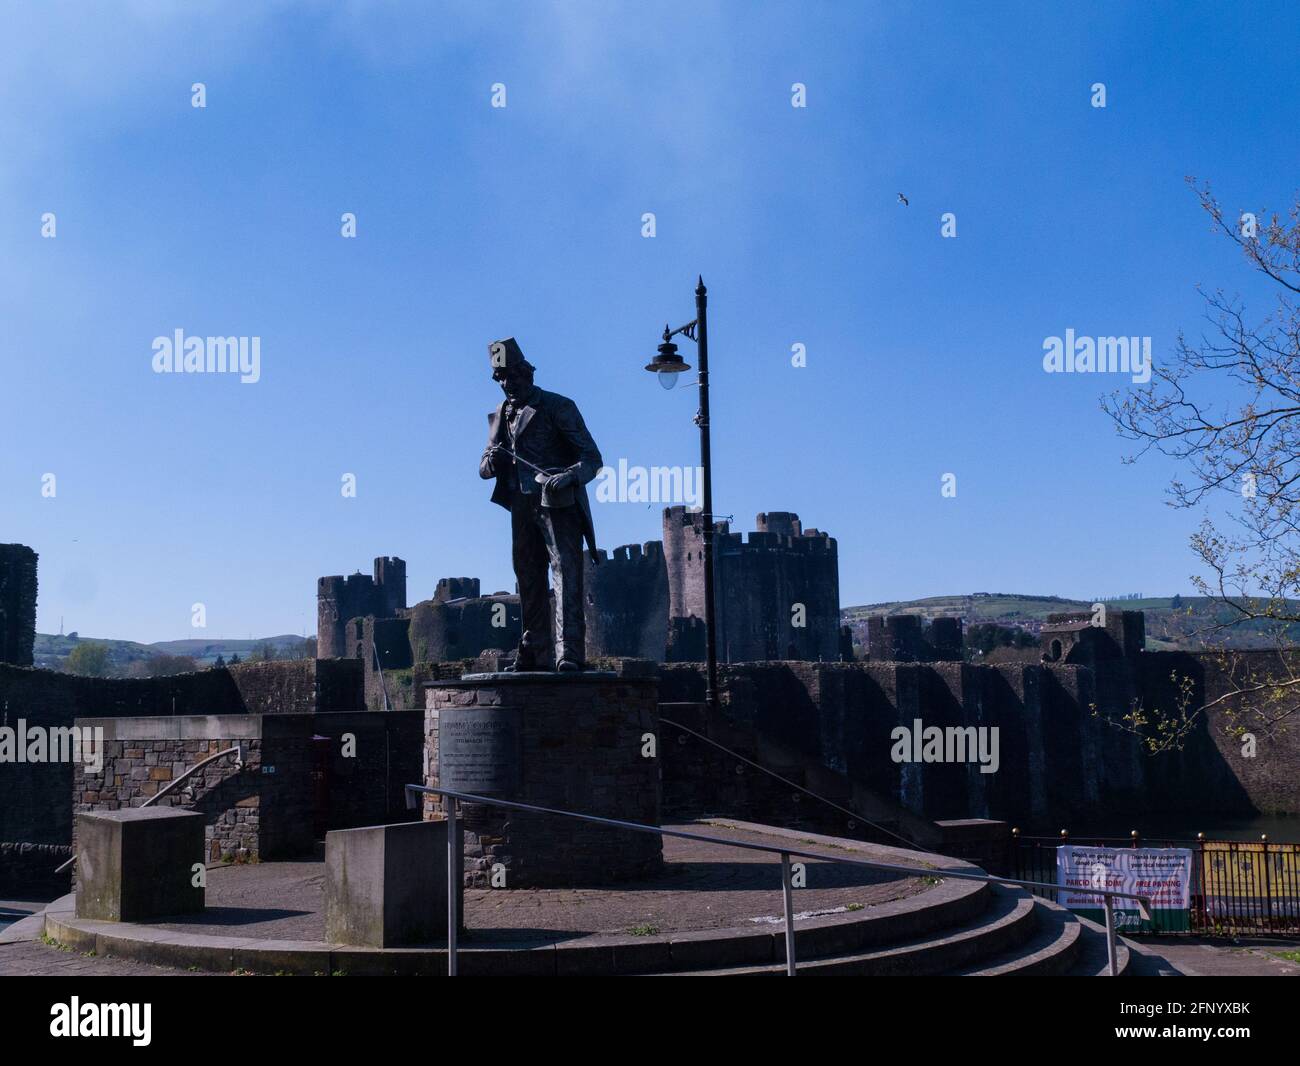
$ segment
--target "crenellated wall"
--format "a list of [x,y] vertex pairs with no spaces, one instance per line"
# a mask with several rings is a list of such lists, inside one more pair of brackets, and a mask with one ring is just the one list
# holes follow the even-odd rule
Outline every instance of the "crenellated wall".
[[624,545],[607,554],[603,549],[598,554],[600,562],[595,564],[588,556],[585,562],[585,612],[588,657],[617,656],[662,660],[668,643],[669,585],[662,543],[653,541],[640,545]]

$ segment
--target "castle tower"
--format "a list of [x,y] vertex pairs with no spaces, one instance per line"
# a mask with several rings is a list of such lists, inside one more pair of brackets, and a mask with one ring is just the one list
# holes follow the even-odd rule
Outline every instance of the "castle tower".
[[376,604],[376,617],[394,617],[399,610],[405,609],[407,605],[406,562],[398,557],[376,557],[373,566],[373,582],[379,593]]
[[350,619],[366,617],[393,618],[406,607],[406,563],[398,557],[376,557],[373,566],[373,577],[358,572],[348,576],[336,575],[321,577],[318,581],[318,658],[355,657],[358,634],[350,641],[345,627]]
[[27,546],[16,544],[0,545],[0,662],[21,666],[31,666],[34,660],[37,590],[37,553]]
[[[756,530],[746,538],[719,522],[715,537],[715,601],[717,609],[717,646],[720,661],[734,662],[791,659],[815,661],[838,661],[841,656],[837,547],[835,539],[815,529],[804,530],[798,515],[791,512],[765,512],[756,516]],[[679,506],[664,510],[664,553],[669,585],[670,634],[685,635],[678,620],[704,619],[703,516]],[[670,641],[677,650],[686,646],[685,640]]]

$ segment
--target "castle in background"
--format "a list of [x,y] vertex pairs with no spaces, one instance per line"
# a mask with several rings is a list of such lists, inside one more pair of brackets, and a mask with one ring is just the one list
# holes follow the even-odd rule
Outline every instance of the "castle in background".
[[8,663],[19,666],[32,666],[34,659],[34,645],[36,618],[38,555],[29,547],[18,544],[0,544],[0,663]]
[[[748,538],[719,522],[715,539],[715,595],[718,617],[718,653],[721,661],[836,661],[853,657],[847,634],[840,624],[837,544],[827,533],[803,528],[798,515],[788,512],[760,513]],[[503,592],[481,596],[478,578],[442,578],[432,599],[407,608],[405,562],[393,556],[374,561],[374,575],[324,576],[318,582],[318,658],[362,658],[367,672],[477,657],[485,652],[514,650],[521,634],[518,596]],[[599,551],[599,564],[587,559],[585,608],[589,657],[637,657],[662,662],[697,662],[705,659],[703,525],[701,514],[676,505],[663,511],[664,540]]]

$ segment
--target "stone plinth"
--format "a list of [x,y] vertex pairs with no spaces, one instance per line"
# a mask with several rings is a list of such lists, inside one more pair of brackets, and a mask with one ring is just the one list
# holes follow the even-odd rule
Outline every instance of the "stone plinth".
[[327,832],[325,865],[326,939],[333,943],[381,948],[413,946],[447,939],[447,877],[446,822],[422,821]]
[[196,868],[204,864],[204,819],[201,814],[168,808],[134,808],[79,814],[77,828],[78,856],[76,915],[80,918],[114,921],[139,922],[204,910],[205,889],[194,885]]
[[[461,680],[432,682],[426,688],[425,780],[427,785],[547,807],[658,826],[661,794],[659,759],[643,755],[649,733],[658,752],[657,680],[592,671],[582,674],[500,673],[466,675]],[[502,810],[483,804],[462,804],[466,885],[514,888],[601,885],[652,875],[662,867],[662,847],[659,835],[616,829],[561,816]],[[443,817],[442,802],[426,795],[425,818]]]

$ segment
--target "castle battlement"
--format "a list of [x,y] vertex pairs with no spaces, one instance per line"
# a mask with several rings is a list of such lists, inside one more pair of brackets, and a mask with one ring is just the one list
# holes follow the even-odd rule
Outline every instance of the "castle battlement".
[[655,565],[663,556],[663,543],[659,541],[649,541],[642,544],[631,544],[619,546],[613,550],[612,556],[607,558],[606,554],[603,550],[598,553],[603,563],[607,561],[613,564],[623,563],[637,565]]
[[[803,529],[799,516],[792,512],[762,512],[755,517],[757,529],[747,534],[732,532],[728,522],[717,522],[715,537],[714,597],[718,608],[718,652],[724,662],[791,659],[835,661],[842,656],[839,623],[837,542],[825,532]],[[677,505],[664,511],[664,548],[670,595],[670,620],[705,618],[703,557],[704,522],[702,513]]]
[[392,618],[406,608],[406,565],[404,560],[395,556],[374,558],[372,576],[359,572],[349,575],[328,575],[318,579],[318,658],[348,657],[346,633],[346,624],[350,619],[363,617]]

